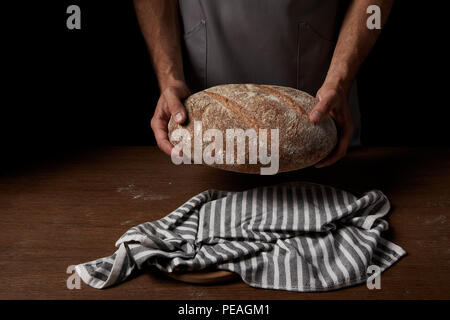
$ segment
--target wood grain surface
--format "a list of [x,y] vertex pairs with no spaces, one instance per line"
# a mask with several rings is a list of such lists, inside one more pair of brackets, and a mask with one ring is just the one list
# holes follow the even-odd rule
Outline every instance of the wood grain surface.
[[[330,168],[318,169],[313,168],[274,176],[250,176],[197,165],[174,166],[168,157],[154,147],[111,147],[81,152],[72,156],[53,160],[18,171],[3,173],[0,179],[0,299],[449,299],[450,271],[449,225],[450,205],[450,149],[379,148],[363,149],[351,152],[344,160]],[[228,190],[243,190],[251,187],[295,180],[329,184],[358,194],[367,190],[378,188],[388,196],[393,207],[388,218],[391,228],[384,236],[407,250],[408,255],[381,275],[381,290],[370,290],[364,285],[324,293],[300,293],[252,288],[240,281],[219,285],[199,285],[187,284],[170,278],[150,267],[121,285],[103,290],[94,289],[82,283],[80,289],[69,290],[65,284],[69,275],[65,272],[69,266],[110,255],[115,251],[114,243],[129,227],[163,217],[192,196],[209,188]]]

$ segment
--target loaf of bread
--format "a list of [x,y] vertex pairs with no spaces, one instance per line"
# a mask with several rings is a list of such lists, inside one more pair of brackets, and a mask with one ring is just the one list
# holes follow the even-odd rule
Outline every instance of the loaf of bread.
[[[265,154],[260,150],[261,146],[266,148],[268,156],[279,157],[270,161],[278,161],[277,171],[264,174],[270,174],[295,170],[311,166],[327,156],[333,149],[337,142],[337,134],[334,122],[329,116],[319,124],[314,125],[309,120],[309,114],[317,102],[316,99],[306,93],[293,88],[270,85],[244,84],[228,84],[209,88],[189,96],[184,102],[188,117],[184,125],[178,125],[172,118],[169,122],[169,139],[173,145],[191,152],[185,152],[184,158],[192,159],[192,163],[202,163],[215,167],[227,170],[248,173],[263,173],[262,168],[270,167],[271,163],[263,163],[260,156]],[[253,129],[257,137],[255,141],[247,137],[242,141],[236,140],[229,154],[224,150],[232,144],[227,143],[227,130],[235,129]],[[202,155],[199,151],[200,146],[204,152],[207,145],[218,139],[222,140],[211,153],[216,161],[202,161]],[[190,134],[191,139],[183,140],[179,134],[174,134],[177,129],[186,129],[182,132]],[[238,161],[238,156],[239,147],[245,147],[245,156]],[[216,129],[215,133],[222,132],[222,136],[204,134],[210,129]],[[258,153],[257,164],[252,154],[256,149]],[[197,144],[195,147],[194,138],[197,133]],[[251,150],[250,146],[256,147]]]

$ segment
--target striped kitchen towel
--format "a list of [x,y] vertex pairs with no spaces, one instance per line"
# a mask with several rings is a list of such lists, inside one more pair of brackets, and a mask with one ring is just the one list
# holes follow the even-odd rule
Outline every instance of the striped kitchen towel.
[[77,265],[75,269],[85,283],[95,288],[101,289],[123,282],[134,271],[150,264],[166,272],[198,270],[211,267],[237,273],[243,281],[253,287],[299,291],[325,291],[349,286],[364,282],[370,275],[368,268],[382,272],[406,254],[402,248],[381,237],[381,232],[388,229],[388,223],[382,219],[390,209],[389,201],[381,191],[375,190],[365,193],[359,198],[345,191],[318,184],[296,182],[266,187],[261,187],[241,192],[231,192],[208,190],[199,194],[168,215],[156,221],[143,223],[128,230],[116,243],[117,250],[112,256]]

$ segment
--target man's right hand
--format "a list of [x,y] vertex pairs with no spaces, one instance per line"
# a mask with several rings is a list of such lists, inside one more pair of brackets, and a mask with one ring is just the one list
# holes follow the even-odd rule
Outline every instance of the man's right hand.
[[186,119],[186,111],[181,101],[189,96],[190,92],[185,82],[176,80],[170,83],[162,89],[160,98],[159,98],[151,123],[151,127],[154,133],[158,147],[164,152],[170,156],[173,146],[169,141],[168,136],[168,123],[171,116],[178,124],[182,124]]

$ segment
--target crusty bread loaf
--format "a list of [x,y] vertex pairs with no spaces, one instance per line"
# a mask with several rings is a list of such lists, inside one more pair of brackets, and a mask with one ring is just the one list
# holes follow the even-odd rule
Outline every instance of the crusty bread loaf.
[[[194,137],[194,121],[200,121],[203,132],[209,129],[217,129],[223,131],[223,149],[226,145],[225,133],[227,129],[240,128],[244,130],[253,128],[258,134],[260,129],[279,129],[279,172],[295,170],[313,165],[328,155],[336,145],[337,139],[336,128],[332,119],[328,117],[319,124],[315,125],[309,121],[309,114],[317,102],[314,98],[306,93],[292,88],[270,85],[244,84],[229,84],[212,87],[192,95],[184,101],[188,116],[187,121],[181,126],[171,119],[169,123],[169,139],[175,146],[181,142],[171,136],[174,130],[181,128],[187,129]],[[214,163],[209,165],[222,169],[247,173],[260,173],[260,168],[269,166],[260,163],[254,164],[249,164],[248,144],[247,142],[245,160],[245,164],[227,164],[223,152],[223,164]],[[269,155],[271,148],[271,133],[269,133],[268,145]],[[191,157],[193,159],[194,147],[192,142]]]

